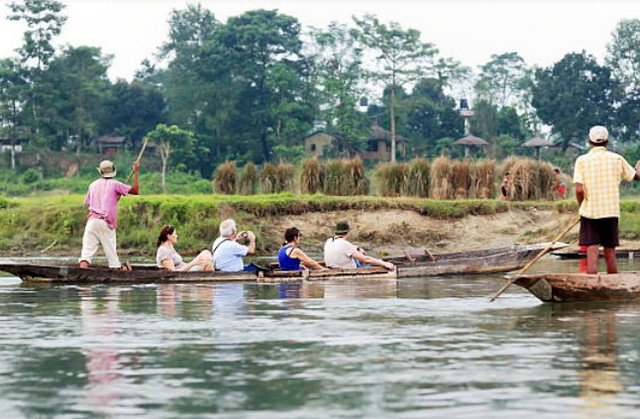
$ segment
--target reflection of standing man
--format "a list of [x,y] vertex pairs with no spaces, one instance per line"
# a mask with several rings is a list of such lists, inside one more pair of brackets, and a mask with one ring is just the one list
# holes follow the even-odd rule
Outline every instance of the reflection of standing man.
[[116,250],[117,205],[120,197],[130,194],[137,195],[139,190],[139,180],[138,175],[139,165],[136,161],[133,166],[134,184],[130,186],[114,179],[116,175],[116,169],[112,161],[105,160],[100,163],[98,170],[101,177],[90,184],[85,199],[84,204],[89,208],[89,217],[85,227],[80,263],[80,268],[88,268],[99,246],[102,246],[110,268],[122,268]]
[[581,218],[579,244],[587,246],[587,273],[593,274],[598,272],[598,246],[602,244],[608,273],[617,273],[615,249],[619,244],[618,220],[620,215],[619,202],[619,185],[622,180],[629,181],[640,178],[639,166],[640,160],[636,164],[636,169],[630,166],[622,156],[607,150],[608,138],[608,130],[602,126],[593,126],[589,132],[588,140],[591,148],[587,154],[581,156],[576,160],[573,179],[576,191],[576,197],[580,206],[579,213]]

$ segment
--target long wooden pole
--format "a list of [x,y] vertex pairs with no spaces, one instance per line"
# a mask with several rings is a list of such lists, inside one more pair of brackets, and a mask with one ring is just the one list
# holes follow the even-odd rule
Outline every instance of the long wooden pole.
[[[143,145],[135,162],[139,162],[145,150],[148,143],[149,139],[148,137],[145,137]],[[133,170],[129,175],[124,183],[128,184],[130,180],[133,175]]]
[[[564,230],[544,249],[540,252],[519,271],[517,275],[523,274],[527,270],[543,256],[549,252],[555,244],[557,242],[561,239],[572,229],[580,222],[580,218],[578,218],[572,223]],[[516,281],[516,277],[507,281],[490,300],[491,303],[506,290],[510,286]]]

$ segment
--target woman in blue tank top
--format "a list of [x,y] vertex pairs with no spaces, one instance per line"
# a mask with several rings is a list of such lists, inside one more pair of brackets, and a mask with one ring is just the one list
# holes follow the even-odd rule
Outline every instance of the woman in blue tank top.
[[295,227],[290,227],[285,232],[285,242],[278,252],[278,257],[280,270],[295,271],[306,269],[324,269],[321,265],[309,257],[301,250],[296,246],[298,245],[302,234],[299,229]]

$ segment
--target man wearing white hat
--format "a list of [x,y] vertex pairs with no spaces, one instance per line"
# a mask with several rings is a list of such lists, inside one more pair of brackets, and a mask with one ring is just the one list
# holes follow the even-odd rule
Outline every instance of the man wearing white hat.
[[98,171],[101,177],[90,184],[83,204],[88,207],[89,215],[83,237],[83,244],[79,264],[81,268],[88,268],[100,245],[106,257],[110,268],[125,269],[121,264],[116,251],[117,204],[121,196],[125,196],[129,194],[137,195],[139,191],[139,179],[138,175],[139,165],[137,161],[133,165],[134,182],[133,186],[125,184],[114,179],[117,173],[113,162],[105,160],[99,164]]
[[609,135],[607,129],[603,126],[594,126],[589,130],[588,141],[591,148],[588,153],[577,158],[575,165],[573,181],[575,185],[576,198],[580,206],[579,210],[580,218],[580,230],[579,245],[587,247],[587,273],[594,274],[598,272],[599,245],[603,246],[607,273],[617,273],[617,267],[615,249],[619,244],[618,221],[620,215],[619,202],[619,185],[622,180],[629,181],[640,178],[640,160],[636,164],[636,168],[631,167],[624,157],[607,150]]

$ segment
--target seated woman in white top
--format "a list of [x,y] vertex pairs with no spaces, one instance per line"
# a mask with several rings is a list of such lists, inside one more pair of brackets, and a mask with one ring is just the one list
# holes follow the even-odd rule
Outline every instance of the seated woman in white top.
[[213,262],[210,250],[204,250],[195,258],[190,263],[185,263],[182,258],[177,252],[174,247],[178,240],[178,236],[174,226],[170,225],[164,225],[161,229],[157,242],[157,246],[156,263],[159,268],[163,268],[170,271],[213,271]]

